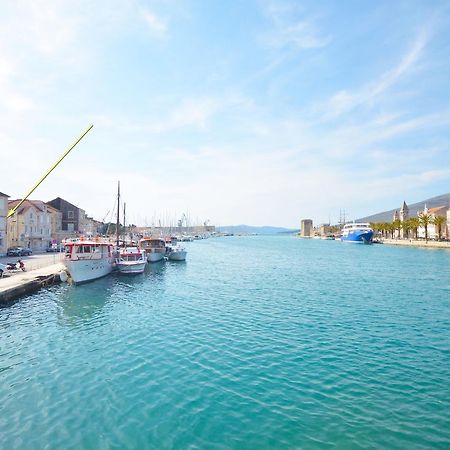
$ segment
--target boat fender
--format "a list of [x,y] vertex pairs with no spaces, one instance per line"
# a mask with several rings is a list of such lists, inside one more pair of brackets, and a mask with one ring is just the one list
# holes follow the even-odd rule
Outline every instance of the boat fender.
[[63,282],[67,282],[68,278],[68,276],[66,272],[67,271],[61,271],[59,275],[60,276],[60,280]]

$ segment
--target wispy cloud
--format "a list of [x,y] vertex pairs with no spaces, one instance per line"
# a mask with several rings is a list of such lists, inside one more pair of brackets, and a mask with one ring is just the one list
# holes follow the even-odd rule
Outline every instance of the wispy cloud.
[[301,50],[319,48],[328,45],[331,41],[331,36],[322,34],[318,28],[317,23],[317,19],[309,16],[302,11],[297,3],[285,2],[273,2],[266,6],[265,11],[266,15],[272,23],[272,30],[266,33],[262,38],[262,42],[268,46],[277,49],[292,48],[290,49]]
[[143,10],[141,14],[142,14],[143,19],[151,31],[156,35],[162,37],[167,33],[167,23],[162,18],[158,17],[155,13],[148,10]]
[[429,33],[428,29],[423,29],[417,35],[406,52],[402,57],[397,66],[383,74],[377,80],[370,82],[361,88],[353,91],[346,90],[342,90],[333,95],[330,99],[320,105],[318,110],[324,110],[326,118],[335,118],[341,115],[349,112],[362,105],[371,107],[378,97],[379,97],[404,78],[408,76],[413,71],[423,55],[424,50],[429,40]]

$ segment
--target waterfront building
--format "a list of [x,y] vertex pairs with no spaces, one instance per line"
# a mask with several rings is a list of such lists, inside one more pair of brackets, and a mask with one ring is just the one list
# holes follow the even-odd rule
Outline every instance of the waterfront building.
[[[400,221],[402,223],[407,220],[409,219],[409,209],[405,201],[404,201],[399,211],[397,210],[394,211],[392,222],[395,223],[396,221]],[[401,230],[396,230],[393,232],[393,236],[398,238],[402,238],[406,237],[405,232],[403,229],[399,229]]]
[[62,226],[61,230],[69,233],[80,232],[80,217],[84,214],[84,211],[67,201],[59,197],[46,203],[62,213]]
[[322,236],[326,236],[332,234],[332,228],[330,224],[321,224],[319,227],[319,235]]
[[60,243],[63,238],[62,234],[62,213],[58,210],[47,204],[47,211],[50,215],[51,237],[52,244],[55,243]]
[[84,212],[80,218],[80,233],[85,236],[92,237],[93,237],[97,236],[99,232],[98,231],[99,226],[98,225],[99,222],[94,220],[93,218],[88,216],[84,211],[85,210],[80,210]]
[[1,192],[0,193],[0,256],[6,255],[8,243],[7,240],[7,224],[8,204],[8,200],[9,196]]
[[72,238],[78,235],[89,237],[94,237],[98,235],[103,224],[104,223],[99,222],[88,216],[84,210],[61,198],[58,197],[46,203],[58,210],[62,214],[61,227],[59,235],[59,241],[68,238]]
[[448,209],[446,215],[446,224],[445,235],[446,239],[449,239],[450,237],[450,209]]
[[402,206],[400,210],[399,219],[403,222],[409,219],[409,209],[405,201],[404,201]]
[[[8,247],[17,246],[30,248],[34,251],[43,251],[51,244],[51,226],[52,222],[51,217],[52,212],[47,204],[39,200],[25,200],[19,208],[15,212],[8,221],[8,225],[7,237]],[[10,210],[15,207],[22,201],[19,199],[7,202]]]
[[[399,221],[400,219],[399,211],[395,210],[393,216],[392,222],[395,223]],[[401,231],[397,230],[396,229],[393,233],[393,237],[399,238],[401,235]]]
[[[402,206],[400,210],[399,218],[402,223],[408,220],[409,218],[409,209],[405,201],[404,201]],[[400,237],[403,238],[407,237],[405,233],[405,230],[402,228],[400,232]]]
[[[429,239],[438,239],[439,237],[448,236],[448,213],[450,210],[450,205],[445,205],[432,208],[428,209],[425,204],[424,210],[417,213],[419,217],[421,213],[422,214],[428,214],[430,217],[430,222],[427,228],[427,234]],[[443,217],[446,219],[441,227],[441,236],[439,236],[439,227],[433,223],[434,219],[439,216]],[[425,238],[425,227],[422,226],[418,228],[418,237]]]
[[310,219],[303,219],[302,221],[301,219],[300,236],[305,237],[312,237],[313,235],[313,221]]

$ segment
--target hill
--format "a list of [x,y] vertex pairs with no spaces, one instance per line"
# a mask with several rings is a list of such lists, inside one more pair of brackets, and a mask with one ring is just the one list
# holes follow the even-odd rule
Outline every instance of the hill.
[[[409,209],[409,213],[410,217],[416,216],[418,212],[424,209],[425,204],[429,208],[450,204],[450,193],[445,194],[430,198],[410,205],[407,203]],[[391,222],[395,211],[399,211],[402,205],[398,205],[398,207],[394,209],[387,211],[377,213],[373,215],[362,218],[357,220],[359,222]]]
[[250,226],[242,224],[241,225],[221,226],[217,227],[217,231],[226,233],[243,234],[265,234],[292,233],[299,231],[297,230],[289,229],[281,227],[265,226]]

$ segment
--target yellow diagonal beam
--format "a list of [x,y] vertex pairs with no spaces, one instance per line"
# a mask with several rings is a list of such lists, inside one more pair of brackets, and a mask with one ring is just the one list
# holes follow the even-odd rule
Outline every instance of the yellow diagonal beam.
[[90,125],[78,139],[67,149],[64,153],[40,179],[33,187],[15,207],[9,210],[7,218],[11,217],[15,212],[23,203],[36,189],[47,177],[58,165],[70,152],[84,137],[93,127],[93,125]]

